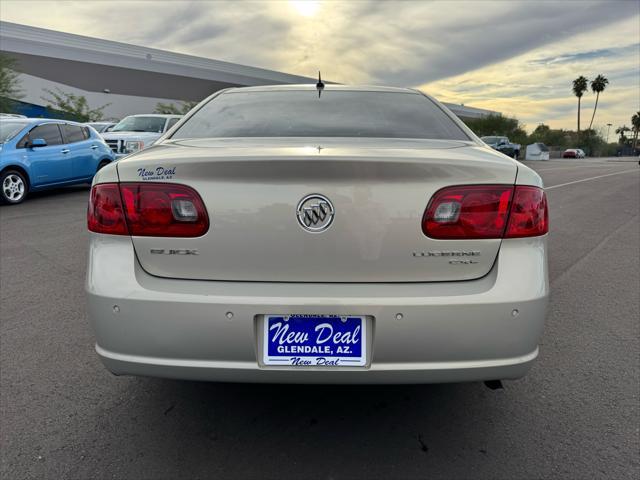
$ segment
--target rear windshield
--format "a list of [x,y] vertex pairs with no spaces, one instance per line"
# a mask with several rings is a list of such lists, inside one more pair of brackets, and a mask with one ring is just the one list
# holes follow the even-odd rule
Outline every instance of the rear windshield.
[[366,137],[470,140],[463,130],[432,101],[423,95],[410,93],[324,90],[320,98],[315,90],[300,91],[273,91],[229,92],[215,97],[202,107],[175,132],[172,138],[259,137]]
[[104,131],[110,124],[106,123],[87,123],[86,125],[90,126],[100,133]]
[[142,116],[136,117],[130,116],[132,117],[127,117],[120,121],[112,130],[114,132],[122,131],[139,132],[145,132],[162,133],[163,131],[166,120],[164,117],[148,117]]
[[6,142],[12,138],[23,129],[27,126],[28,122],[23,122],[7,119],[2,119],[0,122],[0,143]]

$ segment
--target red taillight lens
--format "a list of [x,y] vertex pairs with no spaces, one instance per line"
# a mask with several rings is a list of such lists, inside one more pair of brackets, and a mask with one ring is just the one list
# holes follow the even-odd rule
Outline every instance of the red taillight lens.
[[198,194],[192,188],[182,185],[163,183],[121,183],[120,187],[125,207],[125,212],[130,233],[133,236],[190,237],[198,237],[207,232],[209,224],[207,213],[203,203]]
[[95,223],[96,211],[90,204],[89,217],[89,229],[95,232],[139,236],[182,237],[197,237],[203,235],[208,229],[209,223],[207,213],[203,203],[197,192],[187,186],[163,183],[144,183],[99,184],[92,188],[92,204],[94,195],[99,195],[103,190],[108,191],[111,197],[117,198],[123,222],[124,229],[119,231],[108,231],[91,227]]
[[424,234],[434,239],[468,239],[499,238],[503,236],[507,222],[510,202],[514,186],[496,185],[479,185],[477,186],[462,186],[445,188],[437,192],[431,200],[423,216],[422,227]]
[[547,234],[549,225],[548,220],[548,210],[546,196],[545,192],[540,188],[528,186],[516,186],[510,214],[508,226],[505,234],[505,238],[513,238],[537,236]]
[[512,238],[542,235],[548,232],[548,218],[546,198],[543,190],[536,187],[504,185],[477,185],[467,186],[447,187],[437,192],[432,198],[423,216],[422,229],[424,234],[434,239],[486,239],[507,237]]
[[88,209],[88,229],[93,232],[100,233],[118,235],[129,235],[127,228],[121,197],[118,184],[113,183],[95,185],[91,191],[90,199]]

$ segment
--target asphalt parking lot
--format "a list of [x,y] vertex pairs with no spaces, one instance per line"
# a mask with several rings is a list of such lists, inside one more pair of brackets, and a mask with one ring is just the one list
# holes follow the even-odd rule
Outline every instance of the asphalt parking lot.
[[490,391],[481,384],[405,386],[304,386],[214,384],[112,376],[98,363],[86,318],[83,286],[86,257],[85,213],[88,187],[68,188],[35,195],[20,206],[0,207],[0,269],[1,335],[0,339],[1,477],[7,479],[36,478],[66,479],[113,478],[385,478],[638,478],[640,474],[640,277],[640,168],[636,161],[598,160],[531,162],[546,182],[550,207],[550,274],[552,296],[539,360],[526,378],[505,384],[505,390]]

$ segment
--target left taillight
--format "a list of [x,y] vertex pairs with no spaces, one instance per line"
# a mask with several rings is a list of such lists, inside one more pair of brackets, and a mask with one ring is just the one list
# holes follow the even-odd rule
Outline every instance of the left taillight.
[[88,229],[93,232],[106,234],[119,235],[129,235],[128,231],[121,197],[118,185],[117,183],[107,183],[96,185],[92,187],[88,209]]
[[208,216],[202,200],[195,190],[187,186],[175,184],[145,182],[145,183],[100,184],[93,187],[90,200],[88,220],[89,230],[99,233],[106,233],[119,235],[173,237],[197,237],[205,234],[209,226]]

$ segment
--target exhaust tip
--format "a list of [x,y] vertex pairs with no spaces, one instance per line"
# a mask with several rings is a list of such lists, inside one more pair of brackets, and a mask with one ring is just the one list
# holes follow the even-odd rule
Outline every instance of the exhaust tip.
[[484,382],[484,385],[491,390],[505,389],[504,388],[501,380],[489,380]]

